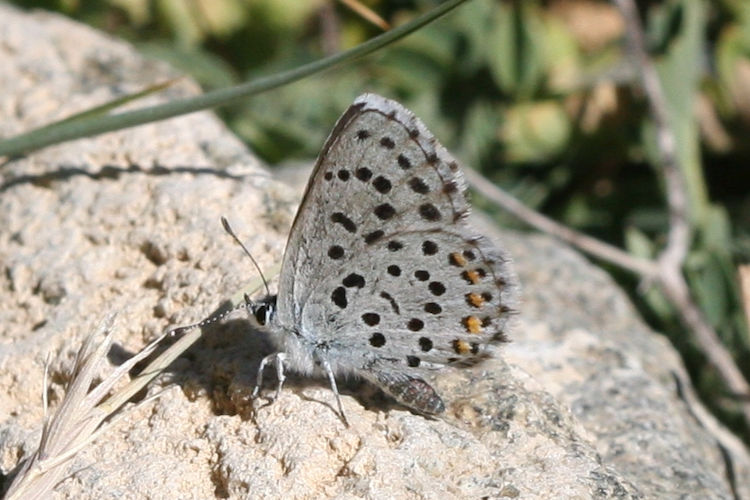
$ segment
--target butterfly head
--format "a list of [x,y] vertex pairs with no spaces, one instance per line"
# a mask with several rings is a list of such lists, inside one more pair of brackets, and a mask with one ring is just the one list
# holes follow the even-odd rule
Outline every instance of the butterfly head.
[[252,301],[246,295],[245,299],[247,308],[261,326],[267,325],[273,318],[276,312],[277,295],[269,295],[258,301]]

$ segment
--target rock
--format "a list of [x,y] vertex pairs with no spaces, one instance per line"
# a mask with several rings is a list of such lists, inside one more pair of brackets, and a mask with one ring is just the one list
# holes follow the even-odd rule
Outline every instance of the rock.
[[[714,421],[693,397],[679,358],[665,340],[642,323],[624,295],[606,275],[572,251],[546,237],[499,231],[484,223],[514,256],[524,290],[523,308],[511,342],[500,357],[468,370],[445,370],[433,381],[449,406],[444,418],[428,419],[403,409],[365,384],[343,384],[343,403],[352,427],[346,429],[334,411],[335,401],[325,381],[291,377],[279,400],[249,417],[248,391],[252,390],[256,367],[269,348],[243,318],[207,330],[198,345],[173,364],[157,386],[172,384],[159,399],[139,406],[71,461],[68,474],[55,488],[57,498],[364,497],[501,498],[750,498],[750,460],[741,443]],[[226,215],[265,270],[280,260],[295,207],[295,191],[277,182],[210,112],[203,112],[43,149],[23,158],[3,161],[0,173],[0,244],[2,321],[0,356],[0,467],[6,488],[21,460],[35,451],[43,418],[41,398],[45,357],[52,352],[49,395],[51,407],[58,405],[81,341],[108,312],[120,311],[111,364],[118,364],[168,327],[203,319],[252,278],[255,272],[220,226],[219,216]],[[177,76],[166,65],[143,59],[128,45],[54,14],[21,11],[0,3],[0,135],[6,137]],[[184,80],[137,106],[196,94],[197,85]]]

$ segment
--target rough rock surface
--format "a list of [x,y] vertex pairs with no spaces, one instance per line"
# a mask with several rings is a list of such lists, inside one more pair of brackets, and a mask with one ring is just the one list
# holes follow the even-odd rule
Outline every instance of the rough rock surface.
[[[434,382],[449,406],[445,419],[429,420],[390,403],[368,386],[352,383],[343,387],[343,403],[352,426],[346,429],[332,409],[336,406],[326,382],[292,379],[278,400],[249,419],[245,399],[266,346],[243,319],[207,331],[204,339],[171,367],[169,379],[174,383],[161,398],[138,409],[74,459],[55,491],[56,498],[518,498],[750,498],[750,462],[746,451],[692,399],[679,358],[665,340],[643,325],[623,294],[604,273],[549,238],[503,232],[497,236],[514,257],[524,289],[523,309],[511,343],[501,358],[468,370],[446,370]],[[226,214],[266,269],[279,260],[294,210],[294,191],[275,181],[211,113],[205,112],[52,147],[0,164],[0,467],[4,482],[38,443],[42,419],[41,394],[44,359],[52,352],[50,400],[58,403],[75,353],[84,337],[106,313],[119,310],[113,366],[169,326],[200,319],[240,288],[253,271],[217,221]],[[60,17],[43,13],[24,13],[0,3],[0,136],[6,137],[175,76],[166,66],[142,59],[130,46]],[[195,85],[182,83],[148,102],[195,94]]]

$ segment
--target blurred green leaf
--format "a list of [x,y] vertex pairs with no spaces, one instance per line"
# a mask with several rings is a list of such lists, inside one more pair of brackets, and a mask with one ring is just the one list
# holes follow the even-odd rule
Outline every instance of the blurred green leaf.
[[544,35],[542,39],[544,43],[543,54],[548,91],[561,94],[577,90],[580,86],[583,78],[582,74],[583,64],[577,44],[572,35],[559,19],[545,14],[543,18]]
[[239,79],[233,68],[225,61],[214,54],[199,48],[184,48],[162,42],[146,42],[137,45],[138,49],[147,55],[167,62],[174,67],[186,73],[190,73],[203,87],[211,89],[231,86],[238,83]]
[[646,258],[650,259],[654,257],[656,252],[653,244],[647,236],[635,226],[628,226],[625,230],[625,246],[628,252],[637,257]]
[[506,145],[508,158],[512,161],[538,161],[559,154],[567,144],[571,131],[571,125],[567,115],[559,102],[550,100],[514,105],[506,111],[500,137]]
[[[664,88],[669,122],[676,136],[677,152],[686,184],[690,211],[689,215],[694,222],[700,224],[704,219],[707,208],[708,198],[703,177],[699,146],[698,126],[694,107],[699,90],[699,85],[702,74],[701,60],[697,58],[702,52],[706,26],[706,15],[704,3],[692,0],[676,0],[664,3],[661,7],[664,15],[654,17],[649,30],[658,37],[657,44],[665,50],[663,57],[657,59],[657,69]],[[649,126],[648,154],[652,164],[657,165],[661,163],[655,140],[653,127]]]
[[688,273],[689,283],[701,309],[703,311],[710,323],[716,327],[720,327],[725,319],[728,317],[728,310],[729,300],[727,296],[727,290],[725,277],[720,268],[715,265],[715,256],[707,252],[702,257],[703,265],[697,270]]
[[[724,27],[716,45],[716,64],[718,81],[716,86],[723,100],[718,101],[716,105],[726,117],[750,119],[750,14],[742,18],[742,22],[730,24]],[[750,12],[750,8],[746,9]]]
[[[473,102],[468,112],[463,126],[472,133],[462,134],[460,150],[466,158],[479,159],[486,155],[492,160],[500,156],[489,153],[495,148],[498,141],[502,113],[500,108],[492,103],[485,100]],[[475,168],[480,167],[477,159]],[[500,161],[499,157],[496,162]]]
[[701,245],[713,252],[729,256],[731,252],[733,238],[732,235],[731,224],[727,213],[724,208],[714,205],[710,205],[706,214],[706,223],[703,231],[701,235],[702,240]]
[[150,18],[150,8],[149,6],[150,0],[107,0],[108,3],[113,6],[121,9],[125,12],[132,23],[137,26],[145,24]]
[[466,5],[456,13],[454,22],[458,32],[464,37],[465,41],[461,51],[461,58],[458,62],[463,72],[474,72],[486,63],[498,49],[491,43],[486,43],[494,28],[497,8],[501,8],[496,0],[474,0]]
[[663,209],[651,206],[641,206],[633,210],[628,217],[629,224],[637,228],[642,231],[653,234],[657,234],[662,233],[664,229],[668,224],[668,216]]
[[490,70],[498,86],[501,90],[522,100],[530,98],[538,89],[543,77],[543,57],[541,47],[543,43],[544,32],[536,0],[530,0],[525,2],[501,3],[495,13],[495,27],[489,37],[490,44],[488,61]]
[[184,47],[189,47],[203,40],[204,34],[190,7],[192,3],[180,0],[156,0],[156,8],[162,18],[167,24],[168,28],[176,35],[176,40],[178,44]]

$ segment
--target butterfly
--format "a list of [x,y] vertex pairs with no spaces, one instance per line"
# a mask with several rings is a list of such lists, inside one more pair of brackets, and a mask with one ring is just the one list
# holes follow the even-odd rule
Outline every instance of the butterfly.
[[399,103],[374,94],[363,94],[340,117],[318,157],[290,232],[282,262],[277,293],[247,304],[250,312],[267,331],[277,351],[261,360],[253,398],[257,396],[263,381],[263,370],[271,363],[276,365],[279,396],[287,368],[303,375],[326,375],[336,399],[342,420],[346,419],[336,383],[336,376],[355,376],[374,384],[406,407],[431,416],[445,411],[444,401],[424,377],[427,372],[449,366],[467,366],[489,357],[488,345],[506,341],[508,325],[517,305],[518,285],[509,257],[467,224],[469,206],[464,194],[466,186],[459,165],[419,120]]

